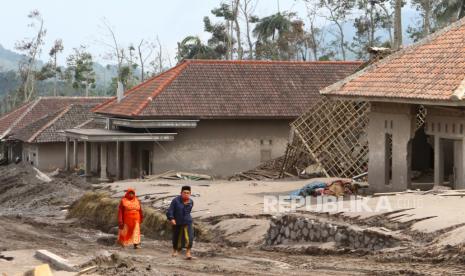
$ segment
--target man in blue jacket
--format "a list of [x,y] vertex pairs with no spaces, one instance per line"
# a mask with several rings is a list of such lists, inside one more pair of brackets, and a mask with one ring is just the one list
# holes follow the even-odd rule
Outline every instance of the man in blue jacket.
[[191,213],[193,206],[193,201],[194,200],[190,199],[191,193],[191,186],[183,186],[181,190],[181,194],[173,199],[167,212],[166,215],[172,226],[173,230],[172,242],[173,246],[173,251],[172,256],[174,257],[183,249],[181,248],[186,248],[186,259],[191,260],[192,258],[191,253],[191,249],[193,245],[194,233],[192,224],[193,222],[191,215]]

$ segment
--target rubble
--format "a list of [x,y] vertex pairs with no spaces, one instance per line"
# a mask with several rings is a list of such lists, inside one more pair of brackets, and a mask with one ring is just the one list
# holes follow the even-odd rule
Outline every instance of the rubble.
[[143,176],[146,181],[152,181],[156,179],[179,180],[191,180],[195,181],[204,180],[213,180],[213,177],[208,175],[202,174],[193,173],[185,172],[178,172],[170,170],[166,172],[156,175]]
[[[255,180],[253,181],[262,180],[275,180],[283,177],[281,173],[283,164],[285,157],[283,156],[278,158],[265,162],[261,164],[254,169],[239,173],[237,173],[229,178],[230,181]],[[287,172],[285,176],[292,176],[290,177],[296,176]]]

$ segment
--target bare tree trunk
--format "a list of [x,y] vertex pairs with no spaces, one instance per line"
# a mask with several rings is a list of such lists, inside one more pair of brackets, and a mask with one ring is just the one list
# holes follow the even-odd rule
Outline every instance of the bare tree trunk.
[[316,36],[315,32],[314,23],[312,22],[310,26],[311,33],[311,37],[313,46],[312,47],[312,51],[314,58],[315,62],[316,61],[319,59],[318,54],[318,44],[317,40],[315,36]]
[[54,95],[56,98],[57,94],[57,56],[55,53],[54,58],[54,71],[55,75],[54,80]]
[[250,17],[249,11],[250,12],[249,8],[250,0],[244,0],[244,5],[242,6],[240,6],[243,14],[245,18],[246,23],[246,27],[247,39],[249,47],[249,59],[253,59],[254,57],[253,43],[251,37]]
[[138,51],[139,59],[141,67],[141,82],[144,82],[145,80],[145,70],[144,65],[145,61],[142,53],[142,45],[144,41],[142,38],[138,46]]
[[464,17],[465,15],[465,0],[462,0],[461,2],[459,11],[458,15],[458,19],[460,19]]
[[425,37],[431,33],[431,26],[430,19],[432,11],[431,4],[431,0],[424,0],[424,35]]
[[375,34],[375,24],[373,14],[374,6],[373,1],[370,5],[370,36],[369,47],[373,47],[374,46]]
[[241,40],[241,30],[238,18],[239,16],[239,10],[240,0],[234,0],[234,5],[233,9],[234,17],[234,21],[235,25],[237,42],[238,46],[238,59],[241,60],[243,59],[243,50]]
[[394,50],[399,50],[401,47],[403,43],[402,38],[402,14],[401,16],[402,10],[402,0],[396,0],[395,5],[395,14],[394,33]]
[[346,55],[345,42],[345,38],[342,26],[339,22],[335,22],[337,27],[338,27],[339,31],[340,39],[340,45],[342,57],[345,62],[346,59]]

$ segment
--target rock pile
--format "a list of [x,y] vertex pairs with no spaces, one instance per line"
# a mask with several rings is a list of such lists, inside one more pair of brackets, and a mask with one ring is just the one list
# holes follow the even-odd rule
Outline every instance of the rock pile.
[[338,223],[302,216],[289,214],[273,218],[266,237],[266,245],[270,246],[275,245],[309,242],[321,242],[319,243],[333,242],[340,248],[375,250],[397,246],[401,242],[400,238],[393,235],[392,233],[373,228],[362,228],[354,225]]

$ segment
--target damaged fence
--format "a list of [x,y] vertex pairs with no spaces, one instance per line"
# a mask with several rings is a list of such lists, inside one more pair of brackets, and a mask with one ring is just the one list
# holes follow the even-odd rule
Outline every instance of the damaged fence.
[[369,104],[365,102],[334,100],[323,98],[311,107],[308,112],[304,114],[291,124],[292,130],[292,137],[287,149],[285,160],[283,166],[282,175],[286,173],[295,173],[299,174],[303,165],[298,163],[317,163],[322,169],[326,176],[349,177],[362,174],[367,171],[368,153],[368,142],[366,130],[368,123]]

